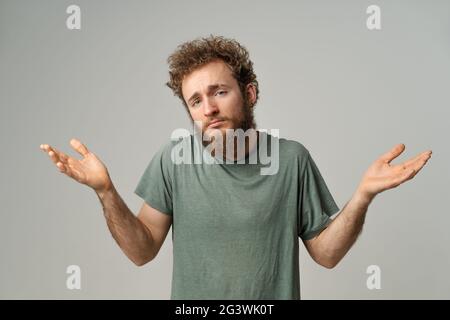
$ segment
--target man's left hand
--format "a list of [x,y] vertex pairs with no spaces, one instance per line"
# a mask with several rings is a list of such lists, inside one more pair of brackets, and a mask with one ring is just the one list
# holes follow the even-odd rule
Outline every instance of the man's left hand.
[[397,165],[390,164],[390,162],[401,154],[405,148],[405,144],[398,144],[388,152],[384,154],[371,165],[365,173],[358,187],[358,191],[366,198],[371,199],[381,192],[390,189],[394,188],[403,183],[413,178],[423,167],[431,156],[432,152],[431,150],[423,152],[418,155],[417,156]]

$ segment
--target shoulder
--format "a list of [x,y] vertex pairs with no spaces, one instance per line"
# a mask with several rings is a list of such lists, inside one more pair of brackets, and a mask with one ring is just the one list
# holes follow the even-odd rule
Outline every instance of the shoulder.
[[310,156],[307,147],[302,143],[296,140],[285,138],[280,138],[272,135],[270,139],[274,139],[273,143],[274,142],[278,144],[278,154],[280,166],[280,170],[298,170],[298,172],[302,172],[306,166]]
[[174,138],[173,137],[166,140],[159,148],[156,153],[156,155],[158,155],[163,158],[168,159],[170,159],[171,154],[174,150],[176,148],[181,148],[179,147],[185,148],[189,147],[192,143],[192,139],[193,137],[192,135],[188,135],[186,136],[181,136]]
[[151,158],[149,167],[153,170],[161,171],[171,174],[175,169],[173,158],[173,154],[181,144],[186,145],[190,137],[181,137],[178,139],[168,138],[160,145],[155,150]]
[[295,140],[284,138],[279,138],[279,144],[280,154],[284,154],[302,159],[307,159],[309,156],[309,150],[300,142]]

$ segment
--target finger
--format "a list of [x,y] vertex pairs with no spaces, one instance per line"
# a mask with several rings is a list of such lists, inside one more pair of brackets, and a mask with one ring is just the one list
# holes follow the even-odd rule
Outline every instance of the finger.
[[[65,169],[65,167],[61,165],[67,165],[70,157],[69,157],[65,154],[57,149],[48,145],[41,145],[41,149],[47,152],[51,159],[57,166],[60,171]],[[58,163],[62,164],[60,165],[58,164]]]
[[54,148],[52,148],[54,152],[55,152],[58,159],[60,161],[65,164],[67,164],[70,157],[65,154],[57,149],[53,147]]
[[70,142],[70,143],[74,150],[81,154],[83,157],[87,156],[89,152],[86,146],[79,141],[80,140],[75,139],[71,139]]
[[51,151],[55,152],[55,150],[56,148],[49,146],[51,145],[46,144],[42,144],[41,147],[41,148],[44,152],[49,153]]
[[48,153],[50,146],[47,144],[41,144],[40,147],[42,151],[43,149],[43,151]]
[[48,154],[51,159],[55,164],[57,163],[59,159],[57,155],[57,153],[54,148],[48,145],[43,145],[43,150]]
[[72,164],[76,161],[80,161],[78,160],[73,158],[53,147],[52,148],[52,149],[56,154],[61,162],[66,165],[68,164]]
[[399,165],[401,167],[404,169],[417,168],[420,163],[428,161],[431,157],[432,152],[431,151],[427,151],[423,152],[415,157]]
[[415,163],[411,164],[412,169],[415,171],[414,176],[422,169],[431,157],[432,156],[425,156],[425,157],[418,159]]
[[67,170],[65,165],[62,163],[58,161],[56,164],[57,167],[60,172],[66,172],[66,170]]
[[404,174],[404,178],[403,176],[402,181],[401,183],[406,182],[406,181],[411,179],[419,172],[414,169],[407,169]]
[[59,151],[54,148],[50,147],[49,146],[48,151],[49,149],[48,154],[53,162],[56,164],[61,161],[61,160],[59,156]]
[[[72,169],[72,165],[71,164],[73,159],[70,157],[52,147],[47,144],[41,144],[40,147],[44,152],[47,152],[55,163],[59,171],[75,179],[76,178]],[[60,153],[58,154],[60,154],[59,160],[56,159],[56,155],[55,151]]]
[[380,159],[382,161],[386,163],[390,163],[390,162],[401,154],[405,149],[405,145],[403,144],[398,144],[389,151],[381,156]]
[[41,143],[40,148],[49,155],[52,160],[53,161],[54,161],[55,153],[53,150],[53,149],[50,145],[46,144],[42,144]]
[[408,180],[412,179],[416,173],[414,169],[406,169],[403,173],[399,174],[396,178],[392,180],[393,187],[396,187],[401,184]]
[[403,173],[402,173],[395,179],[394,180],[394,185],[397,186],[402,183],[413,178],[417,175],[417,173],[421,171],[421,170],[430,158],[431,157],[428,157],[423,159],[419,159],[413,164],[408,168],[405,168]]
[[69,164],[65,164],[61,162],[57,162],[56,167],[57,165],[58,170],[62,173],[64,173],[68,176],[76,180],[76,176],[72,166]]

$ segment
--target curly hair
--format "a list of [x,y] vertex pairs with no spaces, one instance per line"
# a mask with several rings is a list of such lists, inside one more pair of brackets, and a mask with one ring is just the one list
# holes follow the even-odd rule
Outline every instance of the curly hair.
[[248,50],[233,39],[228,39],[221,36],[215,36],[211,34],[208,38],[198,38],[184,43],[178,46],[176,51],[168,57],[169,70],[170,80],[165,84],[173,90],[174,95],[179,97],[182,101],[187,110],[188,108],[182,94],[182,79],[196,69],[212,61],[219,59],[226,63],[231,70],[233,76],[237,81],[242,95],[245,101],[247,101],[246,85],[252,83],[256,89],[256,99],[252,106],[253,107],[257,102],[259,95],[258,81],[253,70],[253,63],[249,58]]

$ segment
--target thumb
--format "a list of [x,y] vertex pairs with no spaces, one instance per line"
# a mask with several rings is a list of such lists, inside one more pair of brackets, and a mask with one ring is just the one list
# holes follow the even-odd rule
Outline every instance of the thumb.
[[394,159],[400,155],[405,149],[405,145],[403,144],[398,144],[386,153],[382,155],[380,159],[384,162],[389,163]]
[[72,148],[82,155],[84,157],[88,155],[89,151],[85,145],[83,144],[78,140],[74,138],[70,140],[70,145],[71,143]]

